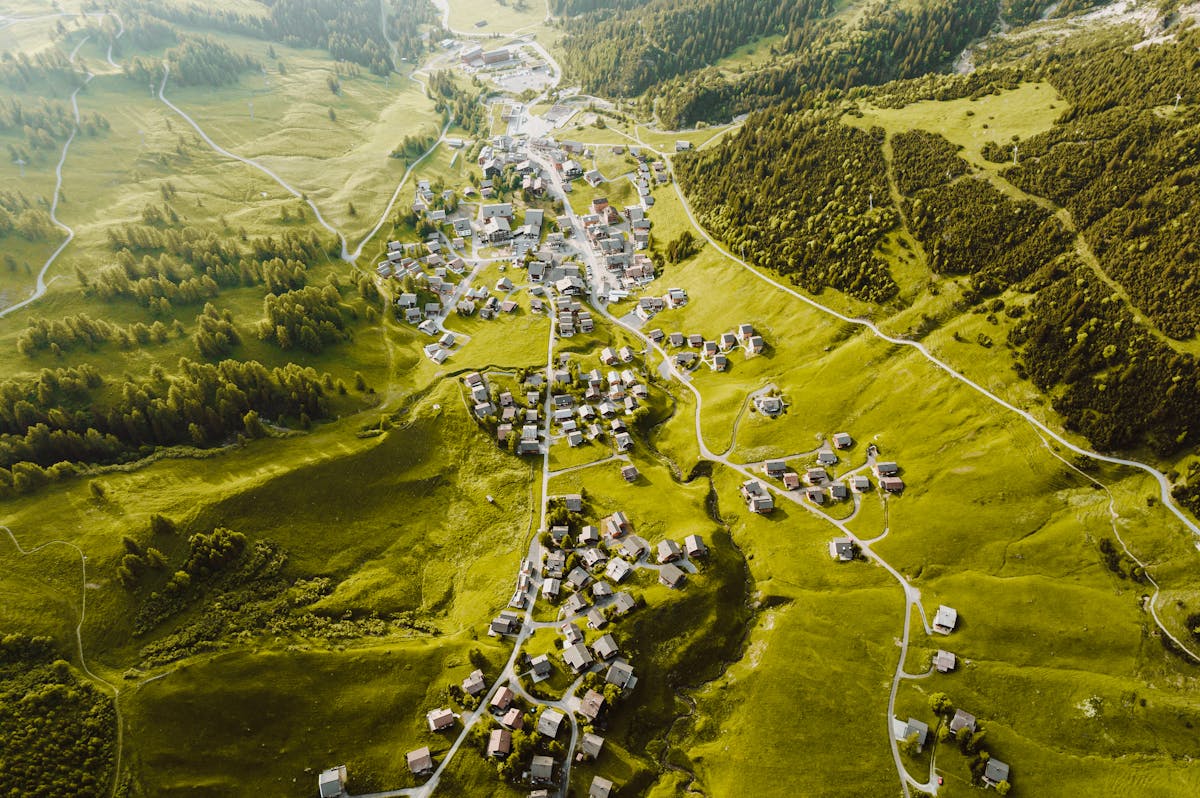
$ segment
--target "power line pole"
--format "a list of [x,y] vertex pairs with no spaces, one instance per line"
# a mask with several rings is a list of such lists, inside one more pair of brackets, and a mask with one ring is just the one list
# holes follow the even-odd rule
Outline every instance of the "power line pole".
[[1174,110],[1177,110],[1179,103],[1181,99],[1181,92],[1177,92],[1174,105]]
[[1013,162],[1014,166],[1018,164],[1018,160],[1019,146],[1014,144],[1013,151]]

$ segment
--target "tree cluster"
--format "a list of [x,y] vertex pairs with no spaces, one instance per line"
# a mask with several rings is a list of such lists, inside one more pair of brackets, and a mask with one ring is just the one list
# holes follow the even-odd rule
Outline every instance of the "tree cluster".
[[875,252],[878,242],[898,221],[897,211],[889,202],[886,164],[882,153],[883,131],[866,132],[843,124],[834,117],[811,114],[753,114],[740,132],[723,140],[719,146],[684,154],[676,159],[676,174],[704,225],[717,234],[733,252],[791,278],[796,284],[816,293],[830,286],[863,300],[881,302],[895,295],[897,288],[885,264]]
[[181,358],[178,375],[169,376],[159,371],[144,379],[111,386],[92,368],[44,370],[35,378],[19,378],[0,381],[0,496],[30,491],[54,476],[44,471],[55,464],[114,463],[137,457],[158,447],[181,444],[210,445],[247,431],[246,415],[252,411],[278,424],[295,422],[302,426],[329,415],[327,391],[333,388],[332,378],[294,364],[270,370],[256,362],[225,361],[208,365]]
[[834,97],[853,88],[920,76],[944,67],[971,41],[988,31],[996,18],[996,0],[924,0],[909,4],[874,4],[850,26],[819,16],[790,30],[782,44],[776,46],[777,57],[762,66],[734,73],[716,68],[701,69],[660,83],[647,95],[664,126],[681,128],[702,120],[721,120],[770,105],[793,100],[799,108]]
[[51,640],[17,635],[4,635],[0,637],[0,755],[0,781],[6,793],[31,798],[54,798],[69,795],[85,798],[100,798],[109,794],[115,757],[116,717],[113,703],[90,683],[79,678],[68,662],[56,658]]
[[1010,342],[1021,350],[1020,372],[1053,397],[1053,408],[1063,416],[1065,426],[1086,436],[1096,446],[1107,451],[1147,446],[1162,457],[1197,442],[1200,431],[1200,370],[1194,356],[1177,353],[1136,323],[1128,308],[1089,268],[1069,259],[1036,276],[1023,287],[1037,292],[1022,321],[1010,334]]
[[194,334],[194,340],[200,355],[206,359],[211,360],[227,357],[233,349],[241,344],[241,338],[233,322],[232,312],[228,311],[220,312],[210,303],[206,303],[203,312],[196,317],[196,330]]
[[340,293],[336,287],[328,285],[323,288],[312,286],[276,295],[268,294],[264,300],[264,320],[259,323],[258,332],[260,339],[269,341],[286,350],[298,347],[314,354],[322,351],[324,347],[347,339],[349,335],[342,312]]
[[[183,35],[177,46],[170,48],[165,54],[170,67],[171,80],[182,86],[221,86],[236,82],[243,72],[261,69],[261,64],[251,56],[236,52],[222,42],[207,36]],[[157,85],[163,73],[160,60],[135,57],[123,66],[124,75],[140,85]]]

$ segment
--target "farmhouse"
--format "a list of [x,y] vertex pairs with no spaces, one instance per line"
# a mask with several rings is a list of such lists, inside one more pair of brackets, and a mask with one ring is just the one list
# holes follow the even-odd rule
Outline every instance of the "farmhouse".
[[875,469],[877,476],[896,476],[899,472],[899,467],[897,463],[885,461],[876,462]]
[[832,438],[834,446],[838,449],[845,449],[851,447],[853,444],[853,439],[848,433],[842,432],[834,434]]
[[830,556],[834,559],[843,562],[852,561],[856,555],[854,543],[847,537],[839,537],[830,541],[829,546]]
[[662,567],[659,572],[659,579],[660,583],[669,588],[676,589],[682,586],[685,580],[685,572],[681,569],[673,564],[667,564]]
[[764,465],[764,470],[768,477],[780,478],[787,469],[786,461],[781,460],[767,460]]
[[938,650],[933,658],[933,664],[936,670],[941,673],[947,673],[953,671],[956,667],[956,656],[951,652],[943,650]]
[[593,663],[593,659],[590,651],[581,641],[564,649],[563,654],[564,661],[570,666],[575,673],[579,673],[590,667]]
[[618,660],[609,667],[606,676],[606,683],[610,684],[614,684],[623,689],[631,689],[636,683],[636,677],[634,676],[633,669],[628,663],[622,660]]
[[899,493],[903,491],[905,486],[904,482],[899,477],[891,476],[884,476],[879,479],[880,487],[885,491],[892,493]]
[[493,697],[490,703],[490,707],[501,712],[506,711],[511,705],[515,697],[514,693],[508,686],[502,686]]
[[454,724],[456,717],[450,709],[442,708],[427,713],[427,720],[430,731],[437,732],[448,728]]
[[588,606],[585,597],[580,593],[573,593],[564,604],[563,608],[568,616],[576,615]]
[[764,415],[770,417],[774,417],[779,415],[783,412],[784,406],[783,400],[778,397],[772,396],[760,396],[755,399],[755,405],[759,412]]
[[434,768],[431,752],[428,746],[426,746],[415,750],[408,752],[406,756],[408,766],[411,772],[416,775],[422,775],[430,773]]
[[604,708],[604,699],[603,695],[590,688],[582,699],[580,705],[579,712],[590,721],[594,722],[599,716]]
[[983,781],[990,786],[995,787],[1002,782],[1009,782],[1010,766],[1006,763],[994,758],[988,760],[983,777]]
[[614,610],[618,616],[623,616],[636,609],[636,601],[630,593],[626,591],[615,594],[613,605]]
[[907,740],[915,736],[915,740],[918,752],[923,749],[928,737],[929,728],[927,724],[914,718],[909,718],[906,725],[904,727],[901,739]]
[[510,753],[512,736],[508,729],[495,729],[490,733],[487,749],[487,757],[506,757]]
[[868,492],[872,486],[868,477],[864,475],[854,475],[849,478],[850,489],[858,493]]
[[679,546],[672,540],[668,539],[660,542],[657,547],[657,559],[659,564],[669,563],[679,559],[681,556],[681,551]]
[[553,738],[557,737],[562,723],[565,717],[562,712],[552,708],[547,708],[542,713],[538,720],[537,731],[541,734],[548,737]]
[[318,782],[320,798],[340,798],[345,795],[345,784],[347,777],[347,768],[343,765],[322,772],[319,776]]
[[956,626],[957,622],[957,611],[954,609],[945,605],[940,605],[935,617],[933,624],[934,630],[944,634],[948,634],[952,632]]
[[699,535],[693,534],[685,537],[684,544],[685,550],[689,558],[702,557],[707,556],[708,550],[702,539]]
[[554,761],[552,757],[544,755],[537,755],[532,758],[530,769],[530,776],[532,781],[536,783],[548,783],[553,781]]
[[536,680],[544,679],[551,675],[553,667],[552,663],[547,655],[543,654],[533,658],[530,662],[532,672]]
[[949,725],[950,733],[956,736],[959,731],[965,728],[974,733],[977,725],[975,716],[960,709],[956,709],[955,713]]
[[621,475],[626,481],[631,483],[637,481],[640,475],[636,466],[631,464],[621,467]]
[[742,484],[740,489],[750,511],[762,514],[770,513],[774,508],[774,502],[772,497],[758,480],[748,480]]
[[588,759],[594,759],[598,757],[601,752],[605,741],[604,738],[592,733],[584,733],[582,736],[580,750],[584,757]]

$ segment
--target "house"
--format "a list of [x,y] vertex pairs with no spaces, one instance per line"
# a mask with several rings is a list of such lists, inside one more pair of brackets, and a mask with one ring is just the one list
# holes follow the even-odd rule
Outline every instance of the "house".
[[463,692],[471,696],[476,696],[482,693],[486,690],[486,683],[482,671],[477,669],[470,674],[462,683]]
[[927,724],[914,718],[909,718],[903,730],[903,733],[900,739],[904,740],[915,739],[915,741],[918,752],[922,750],[927,740],[929,729]]
[[552,663],[547,655],[543,654],[531,659],[530,664],[535,680],[540,680],[548,677],[552,674],[553,667]]
[[685,572],[673,564],[667,564],[662,567],[659,572],[659,582],[669,588],[676,589],[682,586],[685,580]]
[[774,478],[780,478],[787,469],[786,461],[780,460],[767,460],[764,465],[764,470],[767,476]]
[[608,622],[606,617],[598,608],[591,608],[586,615],[587,619],[587,624],[589,628],[597,630],[606,626]]
[[582,736],[580,747],[580,751],[586,759],[594,759],[599,756],[605,742],[604,738],[592,733],[585,732]]
[[598,658],[605,661],[613,659],[619,652],[619,648],[613,635],[609,634],[605,634],[593,644],[592,649]]
[[608,670],[606,676],[606,683],[610,684],[614,684],[623,689],[632,689],[636,681],[632,667],[626,662],[622,660],[618,660],[611,665]]
[[834,446],[838,449],[845,449],[851,447],[853,444],[853,439],[848,433],[842,432],[834,434],[832,438]]
[[756,335],[751,337],[745,344],[746,351],[750,354],[758,354],[762,352],[765,347],[763,339],[759,336]]
[[620,550],[622,555],[636,561],[647,551],[647,546],[643,540],[636,536],[630,536],[621,543]]
[[513,730],[519,730],[523,728],[524,722],[524,717],[520,708],[514,707],[508,710],[500,721],[503,726]]
[[689,558],[702,557],[707,556],[708,550],[701,537],[695,534],[692,534],[685,537],[684,542],[684,546],[686,553]]
[[618,356],[621,362],[630,363],[634,358],[635,354],[631,347],[624,345],[618,351]]
[[712,360],[712,370],[720,372],[723,372],[727,370],[729,362],[727,357],[723,354],[716,354]]
[[588,798],[611,798],[614,786],[612,781],[596,774],[593,779],[589,789]]
[[799,475],[792,471],[787,471],[783,473],[782,478],[783,485],[786,490],[795,490],[799,488],[801,483]]
[[593,580],[588,571],[579,566],[575,566],[570,572],[567,577],[568,582],[575,590],[582,590],[589,586]]
[[630,593],[625,591],[616,594],[614,598],[613,605],[614,610],[618,616],[624,616],[636,608],[636,601]]
[[588,548],[583,550],[580,556],[585,568],[591,569],[604,564],[609,560],[604,552],[596,548]]
[[846,486],[840,483],[835,483],[829,486],[829,493],[831,498],[835,500],[840,501],[847,499],[849,496],[849,492]]
[[507,635],[516,634],[521,625],[520,618],[514,613],[506,612],[501,613],[490,625],[489,632],[496,635]]
[[542,593],[545,598],[550,601],[556,601],[561,592],[561,580],[557,578],[547,578],[542,585]]
[[552,738],[556,738],[565,717],[563,713],[553,708],[546,708],[538,719],[537,730],[540,734]]
[[902,492],[905,487],[903,480],[898,477],[892,476],[884,476],[879,479],[880,488],[887,492],[897,494]]
[[585,525],[582,529],[578,537],[578,541],[580,545],[588,546],[599,542],[599,531],[597,527],[593,525]]
[[553,781],[554,761],[552,757],[544,755],[537,755],[532,758],[530,769],[530,776],[532,781],[536,783],[548,783]]
[[582,642],[578,642],[562,650],[564,660],[572,669],[575,673],[579,673],[589,668],[593,664],[593,659],[590,651]]
[[983,777],[983,781],[990,786],[995,787],[1002,782],[1009,783],[1010,766],[1006,763],[994,758],[988,760]]
[[584,180],[587,182],[593,187],[600,185],[604,180],[602,174],[597,170],[593,169],[586,172],[583,176]]
[[758,480],[748,480],[741,485],[740,490],[747,504],[748,509],[753,512],[763,514],[770,513],[774,508],[774,502],[772,497]]
[[431,752],[428,746],[408,752],[406,756],[408,766],[411,772],[416,775],[424,775],[433,771],[434,765]]
[[898,464],[894,462],[882,461],[875,464],[875,471],[878,476],[896,476],[899,472]]
[[667,539],[660,542],[657,547],[657,562],[661,564],[673,562],[681,557],[681,551],[679,546],[673,540]]
[[805,482],[810,485],[819,485],[828,479],[828,475],[825,469],[820,467],[815,467],[807,470],[805,477]]
[[678,332],[673,332],[668,337],[668,345],[672,347],[680,347],[684,346],[686,340],[683,334]]
[[954,609],[945,605],[940,605],[936,614],[933,624],[934,630],[944,634],[949,634],[955,629],[957,622],[957,611]]
[[508,686],[502,686],[493,697],[490,703],[490,707],[498,711],[503,712],[509,709],[515,697],[514,693]]
[[829,546],[829,553],[832,558],[841,562],[845,562],[852,561],[857,554],[855,545],[851,539],[847,537],[838,537],[830,541]]
[[599,600],[607,598],[613,595],[612,587],[607,582],[599,581],[592,586],[592,594],[595,599]]
[[568,180],[580,177],[582,176],[584,171],[581,165],[576,161],[572,159],[562,163],[562,170],[563,174]]
[[491,243],[498,243],[506,241],[512,238],[512,232],[510,223],[506,218],[500,217],[495,217],[486,222],[483,228],[483,234],[486,240]]
[[343,765],[322,772],[319,776],[318,780],[319,794],[320,798],[340,798],[346,794],[345,785],[347,778],[347,768]]
[[755,405],[758,411],[764,415],[770,417],[774,417],[779,415],[783,412],[784,404],[781,398],[773,396],[760,396],[755,399]]
[[849,485],[852,490],[858,493],[863,493],[869,491],[872,486],[868,477],[864,475],[854,475],[849,478]]
[[604,708],[604,696],[593,689],[589,689],[580,702],[579,712],[590,721],[595,722]]
[[[676,152],[682,152],[687,151],[692,149],[692,143],[688,141],[684,140],[677,140],[675,143]],[[486,61],[486,53],[485,55],[485,63]]]
[[832,450],[824,449],[817,453],[817,462],[823,466],[830,466],[835,465],[839,460]]
[[431,710],[427,715],[427,721],[430,731],[434,732],[438,732],[448,728],[454,724],[456,717],[450,709],[446,708]]
[[582,512],[583,508],[583,500],[581,494],[567,494],[562,497],[566,509],[570,512]]
[[691,334],[687,336],[687,342],[689,347],[699,349],[704,343],[704,339],[702,334]]
[[636,466],[631,464],[621,467],[621,474],[625,481],[632,483],[638,479],[640,475]]
[[810,487],[806,489],[806,498],[818,505],[823,505],[826,501],[827,495],[824,489],[819,487]]
[[563,609],[568,616],[576,615],[588,607],[586,600],[581,593],[573,593],[563,605]]
[[949,725],[950,733],[956,736],[959,730],[966,728],[972,733],[976,732],[977,725],[975,716],[960,709],[956,709],[955,713]]
[[956,656],[951,652],[943,650],[938,650],[933,658],[933,664],[936,670],[941,673],[947,673],[953,671],[956,667]]
[[615,436],[615,441],[618,451],[623,452],[627,451],[633,447],[633,440],[629,434],[625,433],[620,433]]
[[508,756],[511,750],[512,735],[508,729],[495,729],[490,733],[487,749],[487,757],[498,757],[502,758]]

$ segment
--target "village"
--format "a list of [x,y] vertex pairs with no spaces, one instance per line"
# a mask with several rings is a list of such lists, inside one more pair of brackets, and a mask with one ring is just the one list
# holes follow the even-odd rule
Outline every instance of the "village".
[[[636,485],[642,477],[631,456],[639,442],[638,424],[672,381],[686,384],[695,368],[731,374],[737,358],[770,357],[767,337],[750,322],[710,334],[648,327],[661,312],[687,308],[691,299],[682,287],[657,288],[663,269],[650,250],[655,187],[671,182],[669,156],[646,147],[609,145],[610,154],[632,157],[638,203],[616,208],[603,196],[593,197],[582,214],[572,210],[572,183],[599,189],[607,178],[579,161],[593,156],[593,147],[553,136],[579,109],[559,102],[537,116],[524,104],[509,102],[502,111],[509,130],[478,147],[478,181],[437,194],[427,181],[417,181],[412,208],[433,230],[420,242],[391,241],[376,271],[382,289],[394,299],[396,318],[426,336],[425,356],[442,367],[471,339],[446,327],[455,315],[493,322],[510,315],[545,316],[550,326],[545,369],[468,371],[457,376],[464,403],[495,444],[518,457],[543,458],[543,519],[519,564],[511,597],[486,628],[486,635],[513,645],[508,667],[496,674],[477,668],[448,689],[449,703],[427,708],[428,734],[456,739],[440,761],[431,744],[406,752],[406,765],[419,785],[377,795],[428,795],[449,759],[465,744],[496,765],[499,778],[528,789],[530,798],[563,798],[571,793],[572,768],[584,771],[587,798],[617,796],[622,785],[602,774],[608,720],[637,702],[637,663],[629,654],[628,617],[647,608],[647,586],[683,592],[710,567],[710,551],[701,530],[683,529],[653,541],[636,534],[635,520],[620,509],[597,517],[585,493],[549,496],[545,488],[556,474],[595,467],[616,468],[625,484]],[[718,458],[744,475],[738,496],[751,514],[770,516],[782,500],[817,514],[841,532],[826,543],[829,557],[839,568],[882,560],[845,526],[869,496],[895,501],[907,488],[899,463],[881,458],[877,444],[867,442],[858,461],[846,463],[859,446],[851,434],[839,430],[811,450],[742,465]],[[935,734],[977,755],[980,723],[945,701],[931,708],[934,720],[889,718],[894,756],[919,757]],[[526,43],[487,51],[473,43],[442,42],[449,49],[460,48],[461,68],[510,87],[544,88],[550,69]],[[593,334],[604,324],[626,332],[629,343],[555,354],[555,343]],[[747,393],[746,409],[768,422],[787,413],[789,402],[771,385]],[[976,757],[982,783],[1007,793],[1011,779],[1009,765],[984,753]],[[951,675],[961,662],[952,651],[938,649],[925,673],[909,674],[898,668],[896,681]],[[317,783],[321,798],[346,796],[346,766],[323,770]],[[923,627],[927,635],[950,635],[958,624],[957,611],[943,604]],[[589,451],[579,465],[552,470],[552,454],[562,448]],[[503,275],[486,286],[475,282],[489,266]],[[618,318],[608,307],[627,306]],[[828,514],[842,504],[850,513]],[[930,761],[929,788],[937,778]]]

